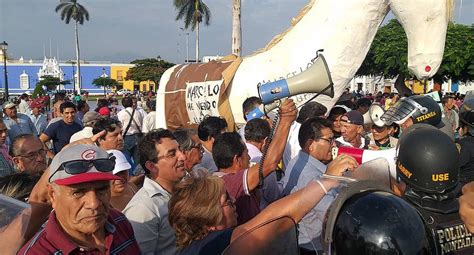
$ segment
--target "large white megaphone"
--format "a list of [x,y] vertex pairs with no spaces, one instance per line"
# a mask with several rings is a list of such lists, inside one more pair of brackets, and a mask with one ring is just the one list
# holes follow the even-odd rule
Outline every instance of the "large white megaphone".
[[369,111],[366,112],[363,116],[364,120],[364,124],[370,124],[372,123],[376,125],[377,126],[382,127],[386,124],[379,118],[385,113],[383,106],[377,103],[375,103],[370,106]]
[[272,110],[278,107],[279,104],[274,102],[280,99],[285,98],[304,93],[314,93],[326,95],[330,97],[334,97],[334,89],[331,75],[324,57],[322,54],[318,54],[317,58],[314,60],[312,65],[308,69],[301,73],[288,79],[284,79],[273,82],[266,83],[258,87],[259,94],[264,106],[255,109],[246,115],[247,120],[260,117],[264,115],[264,113]]
[[358,148],[339,146],[341,147],[334,147],[332,150],[332,155],[333,159],[342,154],[349,155],[355,158],[358,163],[361,164],[375,159],[382,158],[386,159],[389,165],[390,171],[390,175],[394,178],[396,178],[396,148],[394,148],[383,150],[366,150]]

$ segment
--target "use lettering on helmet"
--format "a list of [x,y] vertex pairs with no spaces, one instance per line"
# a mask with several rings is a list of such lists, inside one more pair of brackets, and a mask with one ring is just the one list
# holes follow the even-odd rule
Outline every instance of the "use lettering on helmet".
[[443,173],[439,174],[433,174],[432,177],[432,181],[437,182],[448,181],[449,179],[449,173]]
[[401,164],[401,162],[398,162],[398,167],[402,173],[404,175],[408,178],[411,178],[412,174],[412,173]]
[[418,117],[416,117],[417,122],[420,122],[428,119],[432,117],[436,116],[436,112],[433,111]]

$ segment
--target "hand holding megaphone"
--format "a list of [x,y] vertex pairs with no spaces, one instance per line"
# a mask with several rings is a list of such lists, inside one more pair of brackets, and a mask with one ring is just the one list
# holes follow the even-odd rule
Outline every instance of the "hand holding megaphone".
[[297,115],[298,111],[294,102],[292,99],[285,99],[282,103],[280,107],[279,113],[280,117],[280,121],[287,121],[291,123],[292,122],[296,120]]
[[342,154],[338,156],[332,161],[332,162],[328,164],[326,172],[327,175],[340,176],[341,176],[346,172],[355,170],[358,166],[359,165],[355,158],[351,156],[343,154]]

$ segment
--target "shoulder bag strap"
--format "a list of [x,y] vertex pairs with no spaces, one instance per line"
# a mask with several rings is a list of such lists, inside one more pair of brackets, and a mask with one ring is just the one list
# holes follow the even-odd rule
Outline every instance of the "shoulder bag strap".
[[131,125],[133,118],[133,114],[134,116],[135,109],[133,109],[131,114],[125,109],[124,109],[130,116],[131,118],[126,128],[124,134],[123,132],[123,136],[126,136],[129,129]]

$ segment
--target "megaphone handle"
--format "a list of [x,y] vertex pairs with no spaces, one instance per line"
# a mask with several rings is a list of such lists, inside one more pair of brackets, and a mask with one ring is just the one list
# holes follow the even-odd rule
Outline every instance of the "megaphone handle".
[[262,155],[260,160],[258,172],[259,174],[259,183],[258,187],[261,188],[263,185],[264,178],[263,171],[263,165],[269,146],[273,138],[273,135],[277,124],[279,119],[279,112],[277,112],[272,122],[271,130],[269,136],[268,135],[268,140],[265,144],[262,151]]

